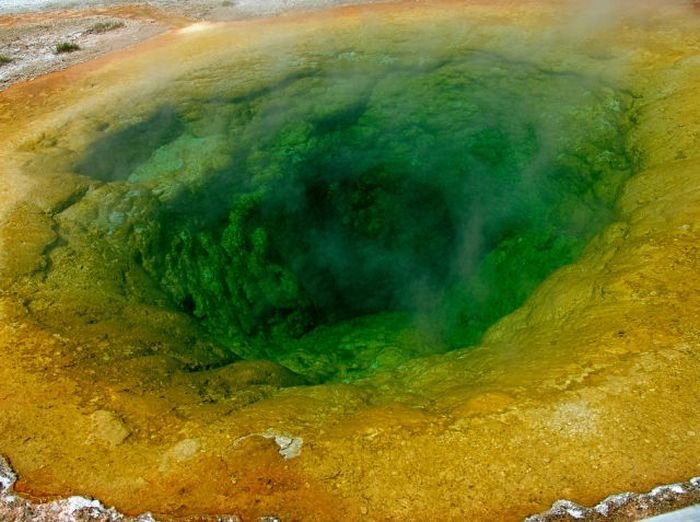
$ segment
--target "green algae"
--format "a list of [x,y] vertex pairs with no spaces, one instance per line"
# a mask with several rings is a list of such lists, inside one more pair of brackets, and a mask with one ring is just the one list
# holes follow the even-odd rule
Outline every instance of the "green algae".
[[455,50],[452,56],[391,58],[351,51],[323,58],[266,86],[156,108],[148,118],[100,138],[75,168],[95,178],[147,187],[159,200],[159,234],[137,247],[139,260],[178,308],[196,318],[209,335],[236,357],[272,359],[315,381],[359,378],[415,357],[475,344],[494,321],[517,308],[550,272],[574,260],[591,237],[612,219],[617,192],[634,167],[624,143],[630,120],[630,97],[593,79],[574,74],[548,72],[533,64],[513,62],[485,53]]

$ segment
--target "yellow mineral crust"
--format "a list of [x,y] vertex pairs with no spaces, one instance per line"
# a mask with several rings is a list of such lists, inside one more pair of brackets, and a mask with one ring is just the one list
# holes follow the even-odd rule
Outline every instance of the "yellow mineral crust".
[[[689,4],[574,2],[469,2],[401,3],[338,9],[172,31],[141,46],[10,88],[0,95],[0,451],[8,457],[20,478],[15,491],[41,498],[80,494],[94,497],[125,512],[179,515],[230,513],[247,519],[272,514],[284,520],[515,520],[543,510],[560,497],[591,505],[615,491],[639,491],[700,475],[700,257],[700,15]],[[182,354],[197,349],[194,326],[179,314],[163,310],[149,296],[146,282],[143,300],[120,292],[115,262],[94,244],[74,245],[74,253],[51,254],[60,240],[54,217],[96,184],[68,173],[70,161],[90,140],[93,127],[120,112],[137,115],[154,95],[180,99],[204,85],[219,61],[255,59],[256,54],[291,45],[312,48],[327,39],[342,39],[370,24],[384,24],[400,35],[432,34],[438,44],[441,24],[466,24],[476,47],[518,58],[530,57],[552,68],[585,70],[614,78],[640,97],[639,120],[631,139],[644,156],[643,169],[627,183],[619,203],[619,219],[595,238],[577,262],[552,274],[521,308],[492,327],[480,346],[415,360],[396,371],[351,384],[296,386],[284,372],[264,362],[247,361],[204,372],[186,372]],[[180,73],[201,70],[189,86],[176,84]],[[86,264],[73,267],[72,256]]]

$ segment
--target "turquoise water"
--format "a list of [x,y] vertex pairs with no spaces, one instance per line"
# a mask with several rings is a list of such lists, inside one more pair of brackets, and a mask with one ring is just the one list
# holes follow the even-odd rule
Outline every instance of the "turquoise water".
[[197,319],[205,333],[235,357],[272,359],[307,377],[310,381],[351,380],[381,369],[390,369],[411,358],[475,344],[494,321],[517,308],[549,273],[575,259],[592,236],[613,218],[618,189],[634,168],[624,141],[630,122],[630,97],[595,80],[575,74],[549,72],[533,64],[510,61],[494,55],[459,49],[432,59],[404,52],[399,57],[348,50],[297,68],[290,66],[273,83],[247,89],[241,86],[211,95],[155,106],[149,117],[104,135],[91,146],[75,168],[79,172],[110,183],[124,183],[148,189],[158,200],[159,232],[137,246],[136,257],[177,308]]

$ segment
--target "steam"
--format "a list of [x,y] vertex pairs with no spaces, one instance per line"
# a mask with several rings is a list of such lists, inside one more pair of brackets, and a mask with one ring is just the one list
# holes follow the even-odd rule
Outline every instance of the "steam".
[[[573,72],[549,72],[538,65],[472,49],[468,27],[455,26],[445,33],[431,31],[431,40],[389,38],[378,28],[365,30],[368,43],[333,40],[323,52],[295,48],[292,42],[254,67],[266,80],[251,83],[245,72],[223,81],[211,93],[178,106],[164,106],[143,123],[100,139],[78,168],[106,180],[120,179],[149,185],[164,204],[164,233],[150,251],[141,253],[148,268],[177,305],[201,319],[222,342],[235,345],[240,337],[298,338],[318,326],[388,310],[409,314],[452,347],[475,342],[491,322],[516,307],[548,272],[572,260],[589,236],[608,218],[617,184],[630,172],[623,141],[626,100],[600,80]],[[571,33],[575,39],[612,14],[605,3],[595,1]]]

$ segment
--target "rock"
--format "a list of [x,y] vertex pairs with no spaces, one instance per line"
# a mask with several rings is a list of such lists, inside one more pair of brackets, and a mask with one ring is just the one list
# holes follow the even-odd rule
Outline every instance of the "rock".
[[10,490],[17,478],[16,475],[10,466],[8,461],[4,457],[0,456],[0,493],[4,493]]
[[107,445],[111,447],[115,447],[120,445],[129,437],[131,433],[124,423],[115,413],[105,410],[98,410],[91,415],[91,419],[93,426],[93,431],[90,437],[90,441],[96,441]]
[[80,496],[73,496],[44,503],[35,503],[20,497],[9,492],[16,480],[17,476],[6,459],[0,455],[0,520],[11,520],[19,522],[148,522],[156,522],[149,512],[132,518],[123,515],[112,508],[105,507],[100,501]]
[[[278,453],[286,460],[297,457],[301,454],[301,450],[303,443],[303,439],[299,437],[295,437],[287,434],[277,432],[271,429],[261,433],[254,433],[238,438],[231,446],[236,447],[245,442],[257,438],[265,439],[274,441],[278,448]],[[248,448],[246,451],[250,451]]]
[[279,447],[279,452],[285,460],[288,460],[297,457],[301,454],[301,448],[303,444],[303,440],[299,437],[295,437],[283,434],[268,433],[264,435],[267,438],[274,438],[275,442]]
[[[687,482],[660,486],[647,493],[635,493],[627,492],[610,496],[591,508],[585,507],[568,500],[557,500],[549,511],[528,517],[524,522],[552,522],[564,520],[635,520],[665,513],[681,507],[697,504],[700,499],[700,478],[696,477]],[[677,520],[692,520],[680,517]]]
[[195,439],[184,439],[168,449],[163,456],[160,467],[160,471],[165,471],[174,463],[182,463],[194,458],[201,447],[201,443]]
[[176,462],[182,462],[191,459],[197,452],[200,449],[201,445],[196,439],[185,439],[171,448],[168,453]]

